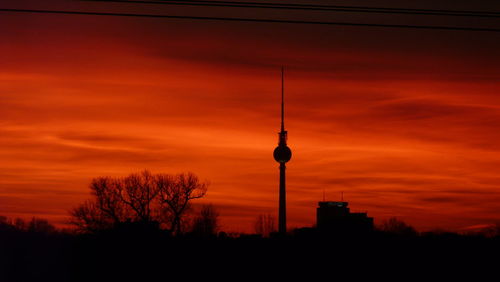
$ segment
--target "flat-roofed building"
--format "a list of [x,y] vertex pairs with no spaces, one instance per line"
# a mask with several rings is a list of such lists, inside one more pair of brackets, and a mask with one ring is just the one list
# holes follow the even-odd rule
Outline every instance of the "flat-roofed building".
[[367,213],[351,213],[347,202],[339,201],[341,202],[331,201],[323,201],[318,203],[317,214],[317,227],[320,232],[349,233],[365,233],[373,230],[373,218],[367,216]]

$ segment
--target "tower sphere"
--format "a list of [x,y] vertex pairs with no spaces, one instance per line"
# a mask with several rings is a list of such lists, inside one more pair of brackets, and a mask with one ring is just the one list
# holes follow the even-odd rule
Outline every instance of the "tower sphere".
[[288,146],[284,145],[285,146],[281,145],[282,146],[277,146],[274,151],[273,154],[275,160],[280,163],[284,163],[288,162],[291,158],[292,154],[291,150]]

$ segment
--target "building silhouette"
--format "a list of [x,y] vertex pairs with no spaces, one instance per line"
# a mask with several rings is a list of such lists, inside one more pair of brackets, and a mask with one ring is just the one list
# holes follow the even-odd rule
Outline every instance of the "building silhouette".
[[348,202],[340,201],[319,201],[317,209],[317,228],[319,232],[326,233],[352,234],[365,233],[369,232],[373,230],[373,218],[367,216],[367,213],[351,213],[348,207]]

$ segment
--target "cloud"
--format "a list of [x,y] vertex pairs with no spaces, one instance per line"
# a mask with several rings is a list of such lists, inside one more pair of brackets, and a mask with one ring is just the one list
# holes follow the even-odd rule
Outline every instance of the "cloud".
[[277,204],[277,165],[272,158],[279,128],[280,66],[286,65],[286,121],[293,158],[287,167],[290,224],[307,226],[313,223],[316,203],[322,196],[323,188],[334,199],[343,190],[353,209],[366,210],[374,217],[400,216],[420,228],[442,227],[452,228],[497,220],[499,147],[500,101],[498,97],[499,47],[497,38],[477,33],[472,34],[452,33],[299,26],[285,29],[280,25],[205,23],[31,15],[1,17],[0,25],[13,27],[0,32],[0,53],[9,55],[3,60],[0,78],[0,187],[2,213],[45,215],[61,222],[66,210],[86,198],[90,179],[102,175],[118,176],[145,169],[170,173],[193,171],[212,183],[206,201],[215,203],[230,230],[250,230],[252,220],[260,213],[275,213]]

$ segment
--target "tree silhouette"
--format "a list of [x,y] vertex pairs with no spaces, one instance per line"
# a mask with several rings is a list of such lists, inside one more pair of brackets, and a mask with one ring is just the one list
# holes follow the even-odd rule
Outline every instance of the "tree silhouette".
[[77,231],[84,232],[89,232],[91,233],[111,228],[122,222],[110,217],[104,212],[100,209],[98,205],[96,200],[86,200],[86,201],[70,211],[70,223],[76,226]]
[[26,227],[26,223],[23,219],[19,218],[16,218],[14,221],[14,227],[18,230],[24,230]]
[[171,228],[170,229],[174,234],[178,234],[181,232],[182,220],[184,214],[190,207],[190,202],[191,200],[203,197],[206,193],[208,185],[207,183],[201,183],[193,173],[189,173],[185,174],[178,174],[172,180],[172,177],[168,175],[159,175],[156,182],[159,188],[159,194],[160,204],[165,215],[167,215],[166,221],[168,222]]
[[479,231],[479,234],[481,234],[487,237],[493,238],[496,237],[500,237],[500,222],[498,223],[496,223],[484,228]]
[[90,186],[92,198],[84,202],[70,211],[71,218],[70,222],[83,232],[93,232],[116,227],[120,225],[131,223],[139,223],[143,226],[162,226],[173,233],[178,234],[182,231],[181,224],[186,213],[190,206],[191,200],[203,197],[206,193],[208,184],[204,182],[200,182],[197,176],[192,173],[183,173],[175,175],[163,174],[153,174],[146,170],[140,173],[132,174],[122,178],[100,177],[92,179]]
[[27,231],[32,232],[38,233],[49,234],[53,233],[57,230],[56,229],[52,224],[50,224],[48,220],[40,218],[33,217],[31,221],[29,222],[28,226]]
[[264,237],[269,237],[271,233],[276,232],[276,228],[275,223],[276,222],[275,217],[269,214],[265,215],[259,215],[256,219],[255,223],[254,224],[255,231],[256,233],[261,235]]
[[99,177],[91,180],[90,188],[95,199],[95,203],[87,202],[85,211],[89,211],[92,219],[97,220],[100,212],[100,216],[103,223],[117,223],[123,221],[127,215],[126,214],[126,209],[120,193],[122,181],[108,177]]
[[8,218],[5,216],[0,216],[0,232],[15,230],[15,226],[12,224],[12,220]]
[[140,174],[132,174],[120,181],[118,186],[119,196],[122,202],[130,208],[135,214],[136,221],[149,222],[155,218],[153,208],[154,208],[155,200],[159,192],[159,185],[156,185],[159,176],[154,176],[148,171],[144,171]]
[[386,220],[384,221],[380,227],[380,230],[389,233],[402,236],[412,236],[417,235],[417,232],[414,227],[395,217],[393,217]]
[[199,236],[205,237],[212,236],[216,235],[219,229],[219,214],[212,204],[207,205],[203,205],[198,215],[194,219],[192,229],[192,233]]
[[19,218],[14,219],[8,218],[5,216],[0,216],[0,233],[3,231],[27,232],[36,233],[47,234],[51,234],[56,233],[57,229],[46,219],[35,217],[33,217],[27,224],[23,219]]

